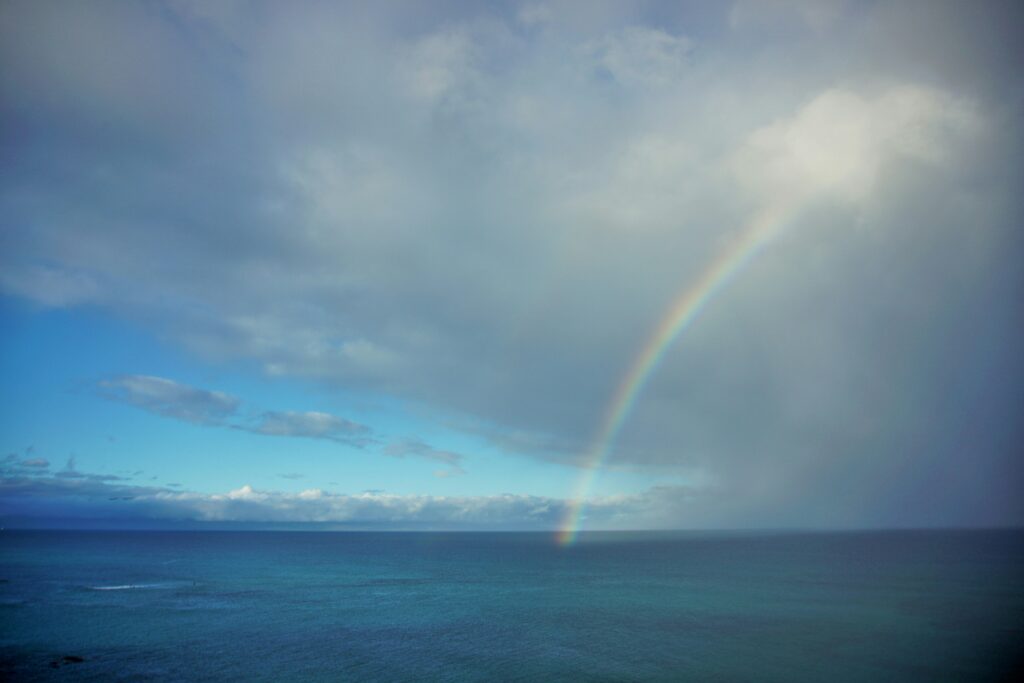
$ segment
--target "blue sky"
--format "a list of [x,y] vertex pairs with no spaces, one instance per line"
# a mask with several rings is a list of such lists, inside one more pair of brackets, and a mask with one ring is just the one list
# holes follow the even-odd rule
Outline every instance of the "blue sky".
[[[126,3],[12,2],[0,7],[0,368],[0,514],[10,524],[87,518],[119,523],[312,523],[401,528],[557,528],[578,508],[584,528],[939,526],[1021,524],[1018,412],[1024,395],[1020,354],[1022,108],[1020,10],[1011,3],[737,2],[280,3],[175,1]],[[704,293],[699,313],[658,346],[657,363],[618,405],[615,398],[663,322],[694,292]]]
[[[569,487],[576,469],[538,459],[510,459],[484,440],[453,429],[392,397],[325,389],[285,378],[268,379],[245,363],[206,365],[136,328],[93,311],[51,310],[8,301],[3,309],[4,328],[10,332],[5,342],[4,372],[9,381],[5,386],[3,417],[4,453],[47,459],[52,469],[62,469],[72,457],[76,468],[92,473],[119,476],[136,483],[171,484],[210,494],[239,487],[240,479],[256,488],[298,492],[317,486],[343,492],[384,491],[395,494],[490,495],[516,491],[555,497]],[[216,424],[204,424],[167,416],[109,396],[101,383],[129,375],[171,379],[178,384],[209,388],[241,399],[234,425],[255,421],[266,411],[343,415],[372,431],[373,444],[351,444],[313,437],[264,435]],[[402,445],[415,442],[458,455],[457,465],[407,451]],[[624,475],[618,485],[635,488],[650,483],[650,477]]]

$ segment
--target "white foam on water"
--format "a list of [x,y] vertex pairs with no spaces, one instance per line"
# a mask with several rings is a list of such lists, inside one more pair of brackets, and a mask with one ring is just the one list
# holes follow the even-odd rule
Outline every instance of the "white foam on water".
[[88,588],[92,590],[100,590],[104,591],[117,590],[147,589],[162,588],[168,588],[179,584],[171,583],[146,583],[144,584],[130,584],[106,586],[89,586]]

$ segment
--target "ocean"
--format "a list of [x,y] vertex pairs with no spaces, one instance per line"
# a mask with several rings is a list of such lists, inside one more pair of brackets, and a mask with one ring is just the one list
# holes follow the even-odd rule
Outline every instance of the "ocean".
[[459,533],[128,531],[6,531],[0,532],[0,676],[7,680],[402,681],[1011,681],[1024,652],[1024,531],[914,531],[825,533],[591,532],[566,548],[545,533]]

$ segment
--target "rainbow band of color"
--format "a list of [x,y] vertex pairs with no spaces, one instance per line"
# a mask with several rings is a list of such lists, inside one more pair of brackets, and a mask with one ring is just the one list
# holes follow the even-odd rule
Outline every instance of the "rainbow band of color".
[[760,213],[750,222],[731,245],[711,264],[704,270],[699,279],[677,297],[631,364],[608,405],[599,429],[583,462],[583,471],[569,500],[566,514],[558,532],[558,542],[563,545],[572,544],[576,539],[586,507],[586,499],[595,478],[610,451],[616,436],[629,415],[641,392],[673,341],[695,321],[708,302],[772,240],[786,212],[780,206]]

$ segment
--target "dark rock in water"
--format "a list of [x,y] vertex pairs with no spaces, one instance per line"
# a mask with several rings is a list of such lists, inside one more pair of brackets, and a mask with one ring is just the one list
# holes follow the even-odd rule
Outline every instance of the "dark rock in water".
[[49,665],[52,668],[58,668],[64,664],[69,664],[80,663],[85,661],[84,657],[73,655],[66,655],[61,658],[52,660]]

